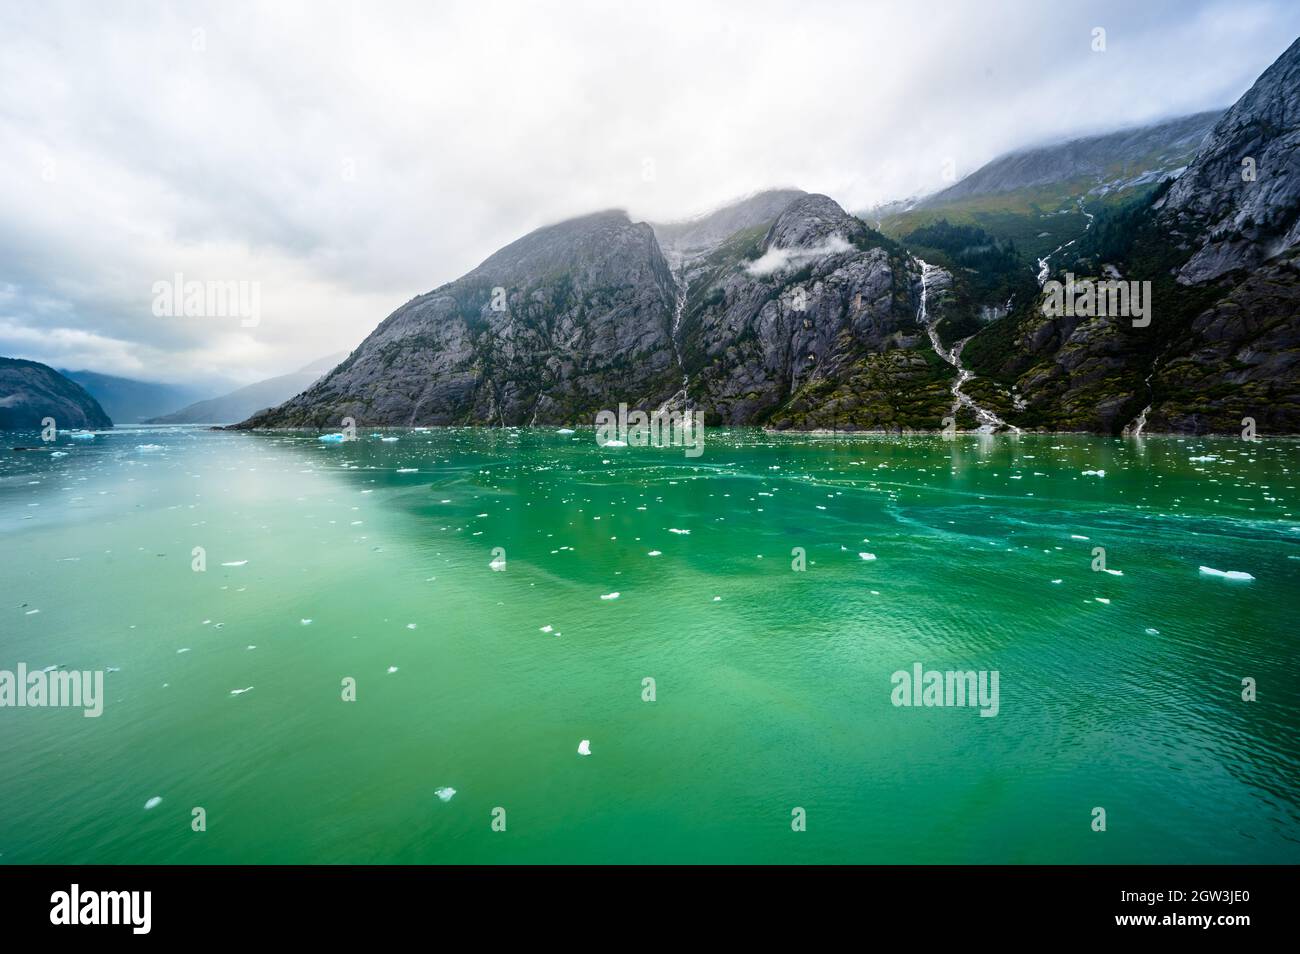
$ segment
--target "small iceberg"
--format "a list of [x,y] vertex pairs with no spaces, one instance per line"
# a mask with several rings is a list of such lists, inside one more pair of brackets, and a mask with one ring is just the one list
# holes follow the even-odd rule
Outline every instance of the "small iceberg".
[[163,446],[156,444],[141,444],[136,446],[136,450],[143,453],[152,452],[163,450]]
[[163,800],[161,796],[153,796],[147,800],[144,806],[145,810],[151,810],[159,805]]
[[69,435],[70,439],[77,440],[93,440],[97,436],[93,433],[87,432],[77,432]]
[[1104,469],[1098,470],[1087,470],[1083,471],[1083,476],[1091,476],[1104,477],[1106,473]]
[[578,754],[584,756],[588,756],[591,754],[590,747],[590,741],[586,739],[580,741],[577,750]]
[[341,443],[345,441],[345,436],[341,433],[330,433],[318,437],[318,441],[326,443]]
[[394,666],[390,666],[387,670],[387,674],[392,674],[398,672],[398,667]]
[[862,560],[867,561],[875,561],[877,558],[875,554],[867,552],[859,552],[858,555]]
[[1200,566],[1199,570],[1202,575],[1210,576],[1237,581],[1252,581],[1256,578],[1251,574],[1243,571],[1225,571],[1205,566]]
[[602,594],[599,599],[606,600],[613,600],[619,598],[620,594],[617,590],[608,594]]
[[309,618],[301,618],[300,621],[300,625],[307,626],[305,625],[310,625],[313,623],[313,619]]
[[673,528],[669,528],[668,532],[680,535],[688,535],[692,532],[690,530]]
[[237,561],[222,562],[221,566],[226,567],[239,567],[247,564],[249,560],[239,560]]
[[250,686],[242,689],[237,689],[231,690],[230,694],[233,696],[237,696],[252,690],[254,687]]
[[548,634],[553,632],[553,626],[549,625],[540,626],[540,631]]
[[410,473],[414,473],[418,472],[418,468],[409,467],[405,468],[398,468],[396,472],[400,474]]
[[434,794],[443,802],[448,802],[453,798],[456,793],[455,789],[451,787],[441,787],[436,789]]
[[575,433],[575,429],[565,428],[559,428],[556,433],[563,435],[570,435]]
[[662,555],[661,551],[657,550],[649,551],[648,556],[655,557]]
[[400,439],[396,437],[381,437],[381,442],[391,443],[392,442],[396,442]]

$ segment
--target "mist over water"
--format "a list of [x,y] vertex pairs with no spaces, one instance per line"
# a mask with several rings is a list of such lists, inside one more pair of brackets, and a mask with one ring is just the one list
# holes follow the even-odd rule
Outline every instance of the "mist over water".
[[[89,720],[73,709],[0,709],[0,863],[664,862],[1103,863],[1300,862],[1300,664],[1293,617],[1300,567],[1296,442],[1154,437],[1138,441],[1059,435],[916,437],[777,435],[753,429],[709,430],[703,457],[688,460],[679,448],[598,448],[590,431],[448,429],[392,430],[329,446],[310,434],[122,428],[58,450],[0,455],[0,668],[107,670],[103,716]],[[993,719],[972,708],[902,708],[891,704],[891,674],[920,662],[928,670],[998,670],[1001,706]],[[1200,566],[1252,574],[1244,583],[1199,572]],[[1242,678],[1258,681],[1258,702],[1242,702]],[[191,831],[191,809],[205,808],[207,832]],[[1089,828],[1095,806],[1107,810],[1107,832]],[[807,832],[791,831],[793,808],[807,810]],[[496,807],[507,810],[507,831],[490,829]],[[356,680],[356,702],[340,698],[346,677]],[[1097,546],[1116,574],[1093,570]]]

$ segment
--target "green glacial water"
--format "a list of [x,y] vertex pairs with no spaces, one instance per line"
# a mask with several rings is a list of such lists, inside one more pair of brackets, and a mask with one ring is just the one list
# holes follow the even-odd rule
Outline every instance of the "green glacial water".
[[[699,459],[670,448],[598,448],[590,431],[444,429],[389,432],[334,446],[304,435],[125,428],[43,452],[0,455],[0,669],[108,669],[102,717],[59,708],[0,708],[0,863],[594,863],[1300,862],[1300,668],[1295,613],[1300,584],[1299,443],[1156,437],[1136,442],[1080,436],[834,437],[711,430]],[[999,709],[894,706],[891,674],[913,668],[998,671]],[[1254,575],[1241,582],[1200,572],[1200,565]],[[1093,570],[1095,546],[1121,575]],[[193,807],[206,810],[207,831],[191,831]],[[1241,700],[1245,677],[1257,680],[1257,702]],[[1106,832],[1092,831],[1093,808],[1106,809]],[[792,809],[806,810],[806,831],[792,831]],[[192,569],[194,547],[205,548],[206,571]],[[793,548],[804,548],[806,570],[792,570]],[[506,831],[491,829],[496,807],[505,808]],[[36,435],[9,435],[6,444],[39,444]],[[356,702],[341,699],[346,678],[355,679]]]

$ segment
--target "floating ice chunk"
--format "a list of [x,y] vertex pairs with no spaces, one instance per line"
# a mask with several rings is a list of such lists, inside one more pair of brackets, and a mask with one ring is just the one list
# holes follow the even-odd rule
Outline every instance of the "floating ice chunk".
[[1236,581],[1252,581],[1256,578],[1249,573],[1242,571],[1224,571],[1205,566],[1200,566],[1199,570],[1201,574]]
[[559,434],[567,435],[575,433],[575,429],[565,428],[561,428],[557,430],[558,435]]
[[139,445],[136,445],[136,451],[144,453],[158,451],[163,449],[163,445],[153,444],[143,444]]
[[418,468],[409,467],[407,468],[398,468],[396,472],[399,473],[414,473],[418,471]]
[[1098,470],[1087,470],[1083,471],[1083,476],[1091,476],[1104,477],[1106,473],[1104,469]]
[[606,600],[613,600],[619,598],[620,593],[616,591],[608,594],[602,594],[599,599]]
[[722,601],[722,597],[720,596],[715,596],[712,598],[712,602],[718,602]]
[[332,433],[319,436],[317,441],[328,443],[340,443],[345,441],[345,436],[341,433]]
[[68,435],[72,440],[93,440],[97,436],[93,433],[83,432],[79,432]]
[[434,794],[443,802],[448,802],[453,798],[456,793],[455,789],[451,787],[441,787],[436,789]]
[[398,437],[384,437],[380,439],[383,442],[389,443],[398,441]]
[[657,550],[649,551],[648,556],[654,557],[662,555],[661,551]]
[[692,531],[685,529],[669,528],[669,532],[680,535],[689,535]]
[[177,654],[181,654],[190,652],[192,650],[188,647],[177,649]]
[[1204,456],[1189,457],[1189,462],[1212,462],[1219,459],[1217,455],[1208,455]]
[[590,747],[590,741],[586,739],[580,741],[577,750],[578,754],[584,756],[588,756],[591,754]]
[[1053,584],[1060,584],[1064,581],[1061,579],[1054,579],[1050,581]]
[[877,559],[876,555],[872,553],[866,552],[859,552],[858,555],[862,560],[867,561],[873,561]]
[[1148,627],[1143,631],[1148,635],[1159,635],[1160,631],[1153,627]]
[[1098,597],[1094,598],[1096,602],[1107,605],[1111,603],[1111,599]]
[[301,618],[299,624],[304,626],[309,625],[313,623],[313,619],[309,618]]
[[1070,534],[1071,539],[1082,540],[1086,541],[1090,539],[1089,537],[1082,535],[1074,534]]
[[236,561],[223,562],[221,565],[225,567],[238,567],[246,565],[248,562],[248,560],[240,560]]
[[549,625],[540,626],[540,631],[544,633],[549,633],[553,632],[553,626]]
[[237,689],[231,690],[230,694],[233,696],[237,696],[252,690],[254,687],[250,686],[242,689]]
[[33,615],[38,614],[42,611],[39,609],[32,609],[27,611],[26,611],[25,615]]
[[258,647],[255,645],[251,644],[246,647],[247,650],[254,650]]
[[497,556],[488,566],[494,571],[503,571],[507,568],[507,563],[504,557]]
[[1112,569],[1105,569],[1104,572],[1116,576],[1122,576],[1124,575],[1122,570]]
[[153,796],[147,800],[144,806],[145,810],[150,810],[158,806],[163,800],[161,796]]
[[605,442],[600,446],[608,448],[610,447],[617,448],[627,447],[628,446],[626,442],[619,440],[610,440]]
[[417,628],[417,624],[413,622],[405,625],[408,630],[413,630]]
[[67,452],[60,451],[56,451],[49,455],[53,458],[60,458],[66,456],[68,456]]
[[398,667],[394,666],[390,666],[387,670],[387,674],[392,674],[398,672]]

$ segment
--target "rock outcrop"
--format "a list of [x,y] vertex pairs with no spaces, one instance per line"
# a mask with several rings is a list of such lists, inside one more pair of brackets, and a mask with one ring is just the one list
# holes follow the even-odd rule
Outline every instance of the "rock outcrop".
[[0,430],[41,430],[43,418],[53,418],[57,429],[95,429],[112,427],[112,421],[99,404],[84,388],[46,365],[22,359],[0,358]]

